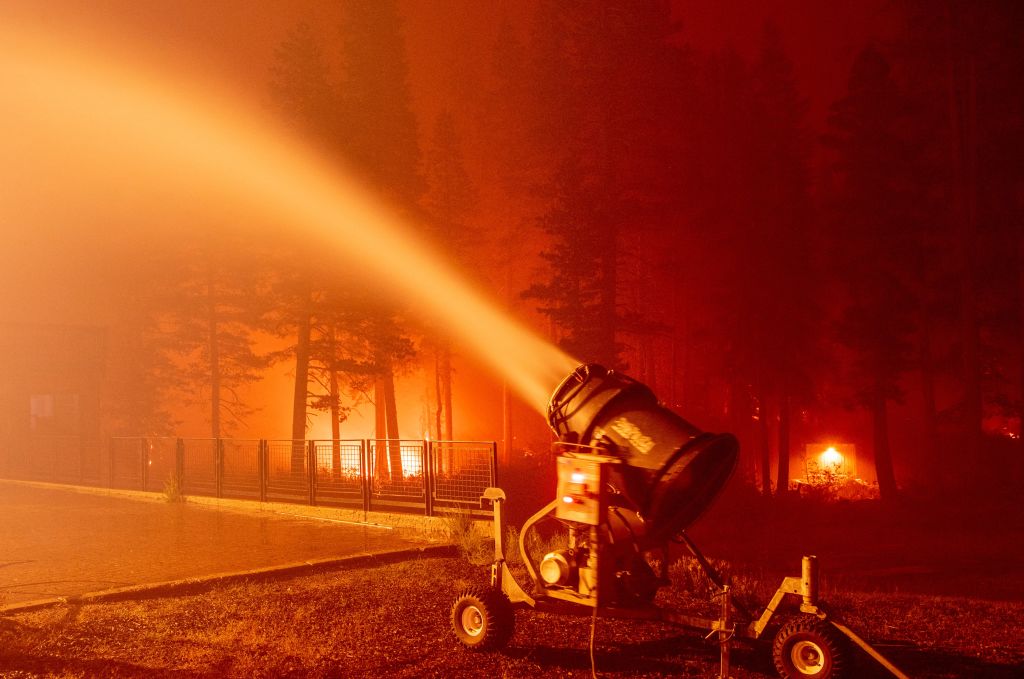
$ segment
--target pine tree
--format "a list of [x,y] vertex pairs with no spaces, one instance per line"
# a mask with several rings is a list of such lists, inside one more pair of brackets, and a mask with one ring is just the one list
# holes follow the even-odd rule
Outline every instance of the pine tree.
[[528,289],[524,294],[540,302],[539,310],[552,319],[560,334],[559,343],[574,355],[616,366],[621,365],[621,236],[627,229],[640,228],[647,222],[643,202],[648,193],[652,134],[661,104],[654,97],[671,24],[667,3],[601,3],[541,3],[534,25],[532,60],[538,105],[533,118],[533,136],[553,174],[544,178],[547,207],[538,220],[551,242],[542,255],[548,262],[551,278]]
[[271,71],[270,94],[277,109],[293,128],[311,137],[318,143],[336,144],[338,99],[336,89],[320,36],[309,23],[301,22],[290,31],[275,51]]
[[[529,284],[537,252],[532,238],[523,238],[525,232],[537,237],[535,229],[542,205],[535,188],[537,178],[545,175],[540,162],[542,155],[531,141],[533,98],[533,84],[529,79],[527,51],[511,22],[505,20],[500,24],[490,62],[492,87],[486,92],[476,118],[478,146],[486,149],[487,153],[480,164],[477,188],[481,231],[490,235],[491,256],[484,262],[493,275],[492,284],[498,291],[505,305],[514,313],[518,305],[525,304],[520,292]],[[512,463],[515,418],[513,397],[506,380],[502,386],[503,443],[500,449],[500,463],[504,466]]]
[[406,51],[396,0],[354,0],[345,4],[341,33],[344,70],[341,88],[340,122],[343,132],[343,145],[346,157],[359,176],[391,202],[396,209],[413,212],[425,187],[420,171],[421,156],[415,115],[412,110]]
[[[337,99],[331,83],[330,70],[318,36],[308,23],[299,23],[287,36],[275,53],[270,90],[276,107],[295,129],[329,148],[337,148]],[[296,339],[290,351],[295,361],[291,437],[294,442],[303,441],[306,434],[311,354],[313,341],[314,306],[318,291],[301,248],[293,247],[290,253],[280,253],[276,260],[278,269],[273,288],[277,302],[277,328],[279,333],[291,333]],[[292,470],[298,474],[304,467],[304,448],[295,442],[292,453]]]
[[876,49],[868,47],[858,56],[850,75],[847,95],[833,105],[829,118],[829,133],[823,141],[835,151],[834,171],[838,182],[831,198],[829,216],[835,228],[832,261],[848,297],[838,325],[838,340],[852,351],[852,378],[859,400],[872,416],[875,465],[882,499],[891,499],[897,492],[888,427],[888,402],[901,397],[900,378],[910,365],[913,299],[906,280],[921,225],[917,209],[924,199],[914,175],[918,154],[906,131],[907,102],[892,77],[888,61]]
[[[355,0],[346,4],[341,31],[342,58],[344,66],[340,96],[339,120],[342,131],[342,148],[348,162],[358,176],[374,189],[400,213],[414,216],[425,185],[419,169],[421,160],[416,120],[412,110],[408,79],[408,66],[400,18],[395,0]],[[393,304],[382,302],[376,311],[370,331],[375,350],[372,362],[376,371],[374,394],[377,439],[400,439],[394,383],[395,370],[411,357],[404,351],[409,345],[399,321],[400,311]],[[404,472],[398,444],[389,444],[386,450],[379,446],[376,463],[377,474],[401,478]]]
[[[750,253],[750,269],[758,277],[746,291],[756,297],[760,306],[755,312],[759,327],[756,332],[761,377],[758,401],[763,405],[773,398],[778,416],[776,492],[785,493],[789,486],[790,438],[792,411],[796,405],[806,405],[813,394],[812,377],[822,360],[816,339],[820,314],[815,296],[817,288],[810,241],[812,223],[808,162],[810,141],[805,122],[806,105],[798,93],[791,63],[785,53],[777,29],[769,23],[765,28],[761,54],[754,69],[755,85],[754,100],[757,108],[751,166],[759,180],[751,186],[751,197],[758,221],[751,229],[761,235],[746,242],[765,249]],[[767,489],[770,461],[766,454],[761,463]],[[767,413],[760,414],[763,428],[768,425]]]
[[[930,185],[933,228],[922,245],[920,288],[920,353],[930,460],[940,460],[928,466],[937,478],[960,485],[969,474],[977,478],[979,455],[990,455],[998,446],[983,451],[982,445],[994,443],[982,430],[986,415],[1019,411],[1012,393],[1024,394],[1024,369],[1011,378],[1012,363],[1024,364],[1019,355],[1024,333],[1023,289],[1015,297],[1005,291],[1020,288],[1022,256],[1006,245],[1022,238],[1020,201],[1023,97],[1017,84],[1024,69],[1024,52],[1018,34],[1024,8],[1018,3],[1001,0],[983,3],[948,0],[938,3],[905,0],[900,4],[906,27],[896,40],[898,63],[917,108],[915,113],[926,147],[928,165],[920,175]],[[955,406],[944,408],[941,390],[933,386],[948,374],[961,385]],[[963,437],[937,436],[939,416],[959,423]],[[989,481],[1005,481],[1006,474],[994,473]],[[958,253],[954,259],[942,256],[949,251]]]
[[162,324],[171,331],[175,348],[185,363],[184,381],[187,389],[193,392],[195,401],[207,403],[211,438],[220,438],[255,412],[243,398],[240,388],[258,381],[270,358],[255,351],[253,334],[261,328],[265,310],[258,289],[260,284],[256,267],[252,266],[252,252],[247,250],[238,234],[226,230],[219,233],[210,232],[204,243],[182,248],[175,272],[175,283],[167,288],[162,309]]
[[[168,406],[185,389],[185,377],[175,358],[178,353],[177,337],[161,327],[163,293],[159,293],[150,285],[136,283],[108,336],[108,354],[117,357],[117,361],[110,361],[104,375],[104,417],[107,429],[115,435],[134,436],[168,436],[172,434],[177,423]],[[153,277],[146,278],[146,283],[154,283]]]
[[[433,238],[453,260],[466,269],[470,264],[470,249],[476,239],[468,220],[476,203],[475,191],[464,166],[460,142],[453,117],[444,110],[436,120],[433,141],[426,158],[426,174],[428,190],[424,201]],[[435,329],[436,341],[435,353],[436,433],[439,440],[453,440],[452,383],[452,355],[451,340],[443,329]]]
[[741,468],[751,480],[759,467],[763,492],[770,492],[770,479],[762,461],[770,444],[755,386],[761,384],[758,328],[764,326],[755,318],[762,296],[759,273],[750,260],[765,254],[762,224],[750,192],[760,179],[750,161],[755,137],[755,82],[751,67],[735,51],[729,50],[702,57],[698,65],[692,100],[695,110],[691,118],[688,199],[687,211],[693,234],[688,240],[677,277],[680,293],[690,311],[686,351],[703,359],[706,375],[686,377],[692,383],[698,380],[703,393],[718,403],[707,411],[709,418],[737,435],[741,442]]

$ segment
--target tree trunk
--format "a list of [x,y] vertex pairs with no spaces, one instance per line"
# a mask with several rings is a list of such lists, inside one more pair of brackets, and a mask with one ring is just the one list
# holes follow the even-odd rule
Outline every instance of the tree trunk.
[[761,468],[760,472],[762,494],[767,497],[772,495],[771,470],[771,464],[770,425],[768,417],[768,407],[764,396],[761,392],[758,396],[759,400],[759,410],[758,425]]
[[780,397],[779,408],[778,451],[777,488],[777,494],[784,495],[789,491],[789,482],[791,446],[791,398],[787,393]]
[[690,377],[691,350],[690,323],[680,301],[680,294],[673,286],[673,315],[677,320],[672,338],[671,363],[672,361],[670,394],[672,407],[680,411],[689,405],[688,401],[690,394],[686,388]]
[[638,341],[640,356],[641,372],[643,376],[643,383],[650,387],[652,390],[656,390],[656,382],[655,373],[653,365],[653,357],[654,353],[653,340],[650,334],[642,330]]
[[440,471],[444,475],[452,472],[452,461],[446,450],[439,442],[444,439],[442,421],[444,406],[444,400],[442,384],[441,347],[435,353],[435,436],[434,449]]
[[876,388],[872,398],[871,411],[873,427],[874,461],[881,499],[887,501],[895,499],[897,492],[892,460],[892,454],[889,440],[887,406],[887,401],[880,388]]
[[[502,383],[502,430],[503,434],[502,457],[500,461],[501,467],[507,469],[511,462],[512,458],[512,426],[511,397],[507,379],[504,379]],[[1022,377],[1024,377],[1024,371],[1022,371]]]
[[375,377],[374,389],[375,436],[376,440],[374,462],[374,476],[380,479],[386,479],[389,475],[387,441],[388,437],[386,412],[386,388],[383,374],[379,374]]
[[217,307],[214,266],[211,260],[208,265],[207,274],[208,328],[208,350],[210,374],[210,387],[211,401],[210,405],[211,425],[211,438],[218,439],[221,435],[221,423],[220,416],[221,394],[220,354]]
[[442,440],[442,413],[444,405],[441,382],[441,351],[439,347],[435,353],[435,412],[434,421],[435,427],[434,432],[436,440]]
[[[1020,406],[1018,410],[1018,445],[1020,449],[1018,456],[1018,471],[1024,471],[1024,232],[1020,233],[1019,240],[1018,267],[1019,282],[1018,355],[1020,363],[1020,386],[1019,400]],[[1024,183],[1018,185],[1018,209],[1024,208]],[[1017,482],[1019,483],[1024,480],[1018,476]]]
[[974,453],[969,459],[980,462],[982,440],[983,396],[980,342],[978,323],[978,302],[975,278],[977,259],[976,255],[978,198],[977,180],[976,101],[976,64],[972,57],[968,62],[967,118],[964,139],[967,209],[965,246],[970,249],[965,249],[965,301],[964,330],[966,374],[966,410],[968,421],[968,435],[970,439],[968,454]]
[[[512,409],[511,396],[507,378],[502,378],[502,434],[503,442],[500,463],[501,467],[507,469],[512,460]],[[511,301],[512,279],[511,275],[513,258],[505,258],[504,289],[505,304],[507,311],[511,313]],[[514,232],[511,221],[509,221],[507,231],[507,243],[512,244],[514,237]]]
[[738,395],[739,390],[734,383],[726,382],[720,402],[720,406],[716,408],[726,430],[732,432],[741,442],[739,456],[739,465],[746,481],[753,486],[758,485],[758,452],[755,437],[751,424],[751,412],[748,406]]
[[441,364],[441,383],[443,398],[444,416],[443,420],[444,428],[443,432],[438,432],[441,439],[450,441],[454,440],[453,423],[453,418],[452,373],[451,350],[449,342],[446,338],[442,347]]
[[[938,437],[937,411],[935,391],[935,369],[931,346],[932,324],[929,310],[925,308],[922,314],[922,321],[919,339],[919,358],[921,369],[922,409],[923,407],[924,436],[927,453],[934,460],[938,460],[940,464],[929,464],[926,468],[934,481],[939,481],[942,470],[946,467],[945,462],[946,455],[941,446]],[[920,461],[925,464],[925,459]]]
[[[340,421],[340,390],[337,370],[332,366],[328,368],[329,372],[329,399],[331,422],[332,450],[332,458],[331,465],[334,478],[340,478],[341,472]],[[336,353],[334,330],[331,328],[329,338],[331,363],[336,359]]]
[[975,73],[973,61],[963,56],[964,65],[952,44],[957,20],[950,11],[948,17],[949,43],[947,58],[947,92],[950,141],[950,159],[953,181],[951,191],[955,240],[961,257],[960,298],[963,386],[963,417],[966,431],[965,456],[968,461],[977,461],[980,451],[982,408],[981,381],[975,276],[976,204],[974,126]]
[[385,402],[385,415],[387,430],[391,477],[394,480],[401,480],[404,476],[403,462],[401,455],[400,434],[398,428],[397,407],[395,395],[394,375],[389,364],[383,383]]
[[607,227],[609,231],[606,241],[608,249],[601,258],[600,309],[604,318],[596,319],[600,324],[602,333],[600,353],[605,354],[606,358],[602,359],[603,364],[611,368],[618,368],[620,363],[616,345],[616,331],[618,323],[618,283],[617,230],[613,227]]
[[[311,334],[311,327],[312,323],[310,313],[304,309],[298,324],[296,348],[296,362],[293,399],[292,439],[293,443],[291,460],[293,473],[302,473],[305,468],[305,447],[297,442],[304,441],[306,433],[306,412],[308,397],[308,382]],[[308,302],[307,298],[302,302]]]
[[[446,441],[453,441],[452,380],[451,352],[449,339],[445,338],[442,342],[438,355],[437,377],[438,399],[438,410],[437,423],[439,440]],[[455,452],[453,446],[447,445],[440,450],[444,468],[453,473],[456,467]]]

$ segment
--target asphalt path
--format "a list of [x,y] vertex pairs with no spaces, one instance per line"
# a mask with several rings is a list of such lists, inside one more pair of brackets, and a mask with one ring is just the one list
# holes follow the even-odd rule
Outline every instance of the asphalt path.
[[53,597],[66,597],[121,587],[171,581],[303,562],[310,560],[394,551],[427,544],[413,533],[312,518],[289,516],[285,505],[278,511],[233,511],[208,506],[126,498],[122,496],[0,481],[0,606]]

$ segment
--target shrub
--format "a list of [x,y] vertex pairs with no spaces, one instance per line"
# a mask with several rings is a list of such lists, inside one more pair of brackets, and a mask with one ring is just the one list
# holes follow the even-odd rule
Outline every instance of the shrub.
[[182,489],[181,476],[176,472],[172,472],[168,477],[164,484],[164,494],[165,498],[168,503],[183,503],[186,499]]
[[445,520],[448,536],[452,543],[455,544],[463,558],[474,564],[482,564],[490,562],[493,552],[493,542],[491,538],[491,522],[475,521],[470,511],[460,510],[445,515]]

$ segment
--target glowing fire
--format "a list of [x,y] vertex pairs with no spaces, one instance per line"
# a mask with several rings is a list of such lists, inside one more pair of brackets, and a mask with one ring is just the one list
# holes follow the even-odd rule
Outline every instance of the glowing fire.
[[423,467],[422,460],[417,458],[403,460],[403,474],[406,478],[417,477],[423,474]]
[[856,465],[857,460],[855,447],[851,444],[829,442],[817,444],[808,444],[806,448],[804,471],[806,476],[802,479],[795,479],[798,484],[826,484],[849,479],[855,479],[857,474]]
[[857,452],[854,444],[836,442],[811,444],[806,445],[804,477],[793,480],[791,487],[801,492],[808,489],[823,488],[828,489],[828,496],[833,499],[858,500],[878,498],[878,486],[859,477],[857,473]]
[[837,469],[843,465],[844,459],[843,455],[834,447],[830,446],[820,454],[819,459],[822,467],[829,467]]

